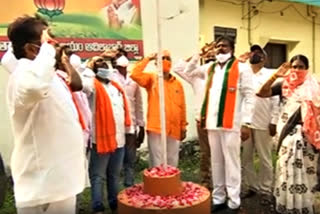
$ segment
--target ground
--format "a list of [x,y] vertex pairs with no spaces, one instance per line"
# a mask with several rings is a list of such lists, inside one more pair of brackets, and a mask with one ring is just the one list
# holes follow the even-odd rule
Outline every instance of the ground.
[[[182,172],[182,179],[185,181],[192,181],[198,183],[199,181],[199,152],[194,152],[192,148],[187,146],[180,155],[179,167]],[[273,210],[272,206],[264,206],[260,205],[260,201],[259,196],[256,196],[242,201],[242,205],[241,214],[272,214]],[[14,199],[11,185],[9,186],[5,201],[3,206],[0,210],[0,214],[16,214],[14,203]],[[91,214],[90,205],[90,190],[88,187],[79,197],[80,201],[79,208],[79,214]],[[137,183],[142,181],[142,170],[148,167],[148,163],[144,154],[141,154],[138,162],[136,168],[136,179]],[[320,193],[317,193],[315,205],[316,213],[320,213]],[[107,209],[106,214],[108,214],[111,212]],[[217,214],[222,214],[225,212],[217,212]],[[255,164],[258,165],[258,161],[255,161]],[[2,186],[0,184],[0,189]],[[123,186],[120,187],[123,189]]]

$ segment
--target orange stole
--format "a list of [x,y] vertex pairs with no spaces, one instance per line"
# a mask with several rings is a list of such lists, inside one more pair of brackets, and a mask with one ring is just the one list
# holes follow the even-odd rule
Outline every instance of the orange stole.
[[233,126],[234,113],[235,109],[236,101],[237,90],[237,86],[239,75],[239,73],[238,60],[235,60],[230,69],[230,71],[227,86],[227,91],[226,95],[225,106],[223,114],[223,127],[226,128],[232,128]]
[[[115,119],[113,114],[112,105],[111,101],[108,94],[105,89],[102,83],[95,79],[94,84],[96,92],[96,116],[95,121],[96,119],[96,139],[97,151],[99,154],[103,154],[113,152],[117,149],[116,134]],[[130,114],[127,100],[124,92],[122,88],[115,82],[111,81],[110,83],[120,91],[123,97],[124,102],[125,118],[125,125],[130,127],[131,123]]]

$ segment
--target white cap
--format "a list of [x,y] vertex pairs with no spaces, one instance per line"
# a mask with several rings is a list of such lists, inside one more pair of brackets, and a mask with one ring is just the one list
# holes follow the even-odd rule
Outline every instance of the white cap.
[[122,56],[120,57],[116,60],[116,64],[117,66],[126,67],[129,65],[129,60],[126,58],[128,57]]

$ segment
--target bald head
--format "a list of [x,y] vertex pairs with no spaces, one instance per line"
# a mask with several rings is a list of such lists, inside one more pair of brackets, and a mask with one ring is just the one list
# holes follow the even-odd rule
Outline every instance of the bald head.
[[165,59],[171,61],[171,55],[169,50],[163,50],[162,53],[162,59],[164,60]]
[[167,56],[171,57],[170,51],[168,50],[163,50],[162,53],[163,56]]

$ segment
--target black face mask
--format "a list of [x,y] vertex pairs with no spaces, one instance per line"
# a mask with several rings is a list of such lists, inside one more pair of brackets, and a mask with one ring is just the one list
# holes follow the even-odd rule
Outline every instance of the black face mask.
[[261,62],[262,61],[262,57],[260,55],[256,54],[255,54],[250,58],[250,62],[249,60],[250,64],[257,64]]

